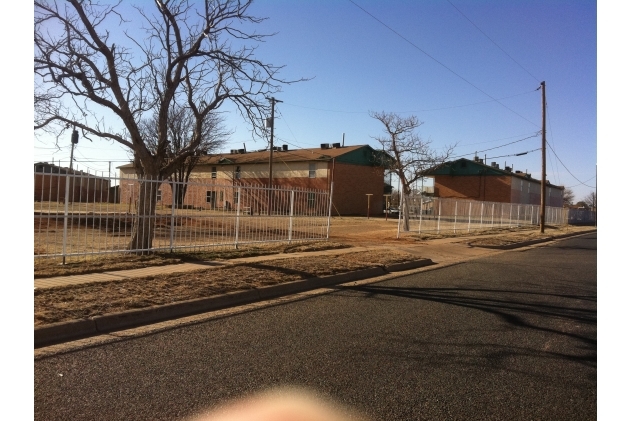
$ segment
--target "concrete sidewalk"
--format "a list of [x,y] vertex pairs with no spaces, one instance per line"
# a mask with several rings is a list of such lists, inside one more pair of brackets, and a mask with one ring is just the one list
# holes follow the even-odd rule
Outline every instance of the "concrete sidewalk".
[[61,276],[46,278],[34,279],[34,288],[45,288],[86,283],[115,281],[125,279],[143,277],[171,273],[176,273],[207,269],[214,266],[223,267],[246,263],[254,263],[280,259],[333,255],[366,251],[377,249],[395,249],[392,247],[386,247],[380,246],[370,247],[361,246],[342,249],[335,249],[311,252],[304,252],[277,254],[258,256],[217,261],[205,261],[158,266],[154,266],[143,268],[76,275]]
[[[57,323],[36,327],[34,331],[34,343],[36,348],[93,336],[180,318],[191,315],[240,306],[350,282],[385,279],[389,276],[400,276],[395,273],[414,273],[429,266],[436,268],[471,260],[484,256],[505,252],[500,248],[473,247],[468,244],[470,238],[459,237],[427,241],[414,244],[362,246],[345,249],[270,255],[235,259],[227,261],[214,261],[180,264],[82,275],[66,276],[35,280],[35,287],[39,288],[95,282],[104,282],[159,274],[191,271],[216,266],[224,267],[237,264],[259,262],[281,259],[333,255],[373,250],[391,250],[408,252],[417,258],[413,261],[384,267],[376,267],[319,278],[307,279],[179,302],[102,315],[89,318]],[[519,245],[524,247],[553,240],[551,238],[542,238]],[[556,239],[585,234],[585,233],[565,235]]]
[[439,239],[413,244],[402,242],[400,246],[395,244],[366,246],[359,246],[343,249],[336,249],[320,251],[277,254],[216,261],[206,261],[149,267],[143,268],[76,275],[61,276],[46,278],[34,279],[34,288],[48,288],[52,287],[97,282],[105,282],[133,278],[137,278],[162,274],[185,272],[206,269],[213,266],[224,267],[238,264],[262,262],[271,260],[343,254],[374,250],[389,250],[406,252],[420,259],[429,259],[436,263],[444,264],[474,258],[498,251],[483,248],[467,246],[466,241],[477,237],[464,237]]

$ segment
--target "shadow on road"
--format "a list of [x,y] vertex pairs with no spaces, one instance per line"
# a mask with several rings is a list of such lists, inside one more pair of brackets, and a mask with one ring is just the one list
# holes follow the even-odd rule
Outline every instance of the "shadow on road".
[[[559,357],[595,367],[596,363],[596,346],[595,327],[597,320],[595,295],[585,295],[563,294],[530,291],[474,288],[433,288],[399,287],[373,285],[337,287],[342,291],[354,291],[363,293],[365,298],[378,299],[384,296],[389,296],[420,300],[471,309],[494,315],[511,327],[523,330],[525,335],[537,332],[554,335],[559,339],[578,341],[579,355],[568,353],[556,353],[555,358]],[[576,332],[578,325],[581,331],[594,331],[593,337]],[[575,328],[565,328],[571,325]]]

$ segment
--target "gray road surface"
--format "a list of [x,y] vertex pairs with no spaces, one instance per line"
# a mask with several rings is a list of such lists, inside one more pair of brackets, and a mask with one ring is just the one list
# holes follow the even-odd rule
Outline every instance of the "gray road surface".
[[328,294],[238,314],[164,332],[36,360],[35,365],[35,420],[175,420],[233,397],[274,386],[287,385],[305,386],[381,420],[596,420],[596,233],[539,247],[515,251],[376,284],[342,288]]

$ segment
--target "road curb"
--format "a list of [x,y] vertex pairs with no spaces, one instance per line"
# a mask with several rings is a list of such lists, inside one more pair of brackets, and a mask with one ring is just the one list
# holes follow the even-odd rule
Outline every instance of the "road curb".
[[313,278],[285,283],[242,291],[238,291],[220,295],[184,301],[92,317],[88,319],[62,322],[34,328],[34,347],[37,348],[130,328],[227,308],[280,297],[334,285],[382,276],[388,273],[413,269],[435,264],[431,259],[421,259],[415,261],[391,265],[384,267],[376,267],[323,277]]
[[588,234],[596,232],[596,230],[591,231],[586,231],[579,233],[574,233],[562,234],[555,237],[547,237],[530,241],[520,242],[508,245],[476,245],[471,243],[467,243],[470,247],[474,247],[490,249],[503,250],[509,250],[528,246],[561,239],[582,235]]

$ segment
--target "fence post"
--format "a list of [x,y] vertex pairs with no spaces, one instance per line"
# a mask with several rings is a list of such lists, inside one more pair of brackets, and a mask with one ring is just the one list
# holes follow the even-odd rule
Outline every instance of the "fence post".
[[455,206],[454,224],[454,235],[456,232],[457,216],[457,207],[458,201],[456,201]]
[[288,242],[291,243],[292,239],[293,216],[294,210],[294,195],[295,191],[293,190],[291,191],[290,200],[290,211],[288,235]]
[[468,232],[470,232],[471,220],[472,204],[472,202],[470,202],[469,210],[468,227]]
[[439,208],[437,224],[437,233],[440,233],[440,226],[441,212],[441,208],[442,200],[439,200]]
[[332,204],[333,190],[334,184],[335,183],[331,182],[330,192],[329,201],[329,205],[327,223],[326,239],[328,240],[329,239],[330,227]]
[[[62,265],[63,263],[65,266],[66,260],[67,235],[68,217],[68,204],[69,200],[70,180],[70,174],[66,171],[66,179],[64,211],[64,226],[63,231],[62,254]],[[72,165],[71,161],[70,168]]]
[[484,203],[483,201],[481,206],[480,221],[480,230],[482,230],[483,217],[484,211]]
[[173,253],[174,241],[174,233],[175,223],[174,221],[175,217],[174,215],[176,199],[176,183],[177,182],[173,181],[171,186],[172,192],[171,214],[170,233],[170,252]]
[[491,229],[495,228],[494,227],[494,207],[495,203],[493,203],[492,206],[491,223]]
[[[420,204],[419,223],[419,236],[421,233],[421,228],[423,209],[423,196],[421,192]],[[387,218],[387,214],[386,212],[386,216]]]
[[[238,248],[239,230],[240,206],[241,200],[241,187],[237,188],[237,208],[236,213],[235,234],[235,248],[236,250]],[[268,207],[268,216],[270,211]],[[270,188],[270,192],[271,194],[271,190]]]

